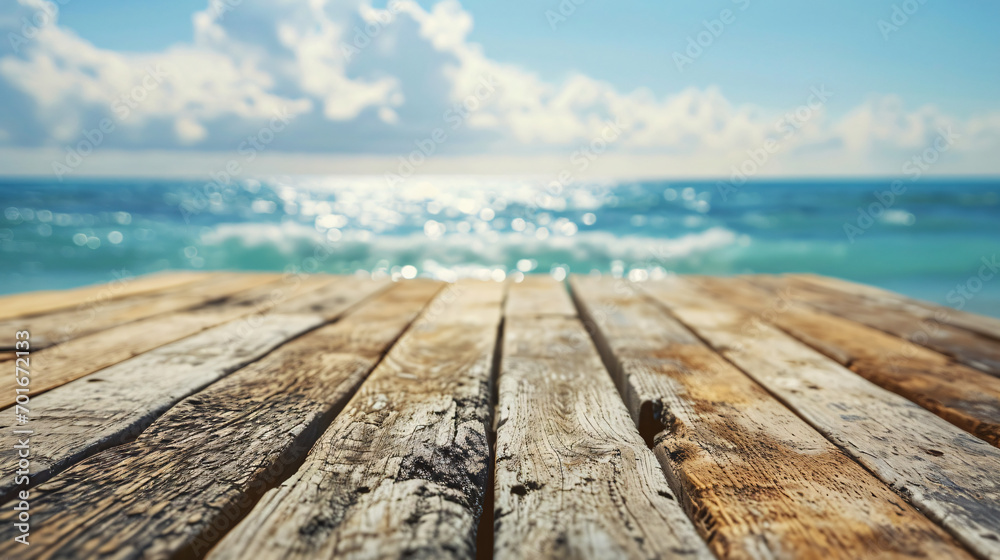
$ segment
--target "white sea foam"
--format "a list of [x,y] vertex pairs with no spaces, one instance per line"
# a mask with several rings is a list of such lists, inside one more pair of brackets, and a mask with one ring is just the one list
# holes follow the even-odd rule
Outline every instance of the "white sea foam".
[[881,222],[894,225],[900,225],[909,226],[914,224],[916,220],[915,215],[905,210],[897,209],[887,209],[880,219]]
[[544,239],[516,232],[449,233],[432,240],[424,231],[401,234],[384,233],[377,236],[366,230],[345,230],[339,241],[331,242],[325,234],[311,227],[295,222],[279,224],[230,223],[217,225],[202,235],[203,253],[222,252],[244,265],[253,265],[252,260],[269,252],[300,266],[309,258],[318,259],[318,270],[345,272],[351,268],[369,271],[384,270],[388,272],[407,265],[415,266],[421,275],[445,279],[490,276],[497,270],[507,272],[516,270],[506,264],[527,261],[537,263],[531,272],[550,272],[557,267],[573,272],[585,272],[611,261],[627,262],[629,268],[669,267],[680,260],[720,250],[738,244],[738,236],[728,229],[716,227],[671,238],[659,238],[631,235],[616,235],[604,231],[584,232],[569,236],[550,236]]

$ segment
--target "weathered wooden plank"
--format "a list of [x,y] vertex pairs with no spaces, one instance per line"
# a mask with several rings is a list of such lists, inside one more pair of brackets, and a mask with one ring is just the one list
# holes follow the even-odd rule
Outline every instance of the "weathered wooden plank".
[[692,289],[679,277],[642,285],[651,294],[698,335],[796,412],[796,413],[983,558],[1000,557],[1000,478],[1000,451],[915,404],[868,381],[770,325],[758,324],[752,335],[743,330],[749,315]]
[[[270,351],[278,344],[308,329],[336,318],[371,295],[388,287],[386,283],[346,279],[319,290],[329,298],[317,307],[309,306],[319,313],[303,313],[299,301],[318,303],[312,300],[313,291],[279,303],[270,314],[253,323],[236,321],[219,326],[143,354],[32,398],[32,408],[45,413],[32,421],[36,431],[32,472],[32,484],[40,483],[70,465],[103,449],[132,440],[162,412],[183,398]],[[13,486],[13,473],[1,473],[0,478],[0,501],[7,498]],[[0,429],[8,426],[14,417],[8,409],[7,416],[0,415]],[[361,333],[367,327],[356,327]],[[161,372],[152,377],[148,372]]]
[[489,466],[490,378],[499,324],[503,285],[489,282],[462,281],[446,288],[415,325],[401,338],[319,440],[294,476],[267,494],[248,516],[209,553],[211,559],[329,558],[336,555],[357,558],[469,558],[474,554],[476,525],[481,511]]
[[797,274],[792,276],[813,284],[870,299],[879,305],[904,310],[923,320],[931,320],[976,332],[1000,340],[1000,319],[985,316],[910,298],[896,293],[873,286],[851,282],[843,279],[806,274]]
[[206,273],[183,271],[181,272],[160,273],[137,277],[126,276],[113,282],[68,290],[39,291],[0,297],[0,320],[45,313],[64,308],[73,307],[89,302],[105,301],[137,294],[153,292],[196,281]]
[[672,486],[711,548],[721,558],[862,558],[878,556],[905,558],[969,557],[965,551],[951,538],[738,369],[731,365],[624,280],[573,277],[571,286],[609,365],[626,389],[627,400],[636,423],[642,425]]
[[317,314],[331,320],[342,314],[349,308],[365,298],[380,292],[390,287],[393,283],[387,279],[383,280],[373,280],[368,278],[353,276],[340,277],[334,282],[295,298],[285,300],[274,308],[273,313],[296,314]]
[[576,310],[565,289],[558,291],[553,290],[553,280],[551,276],[543,275],[528,275],[521,283],[511,284],[517,288],[509,292],[505,307],[506,316],[527,315],[542,316],[547,315],[576,316]]
[[[119,326],[32,353],[31,357],[33,376],[30,387],[32,395],[36,395],[145,352],[229,321],[244,318],[247,330],[277,304],[325,285],[330,280],[324,277],[290,277],[254,288],[192,310],[153,317]],[[0,378],[0,407],[12,406],[15,384],[14,377]]]
[[495,558],[714,558],[674,496],[651,450],[646,447],[587,333],[576,315],[564,285],[546,276],[510,286],[507,300],[502,359],[498,382],[495,505]]
[[[27,329],[31,334],[32,349],[36,351],[50,346],[136,320],[160,314],[193,307],[274,281],[275,275],[219,274],[206,274],[204,278],[178,287],[170,288],[153,293],[121,298],[101,303],[86,304],[41,315],[0,321],[0,332],[13,332]],[[13,350],[13,341],[0,341],[0,348]]]
[[[85,458],[105,449],[131,441],[165,411],[181,400],[245,365],[258,359],[288,340],[323,323],[324,319],[316,315],[271,315],[263,318],[250,336],[244,336],[239,322],[228,323],[140,355],[32,398],[30,408],[38,414],[32,418],[32,485],[37,485]],[[11,499],[11,492],[24,486],[15,484],[15,473],[9,470],[0,473],[0,501]],[[12,412],[8,409],[0,418],[0,429],[16,429]]]
[[706,293],[755,313],[753,320],[763,320],[771,323],[863,377],[924,407],[961,428],[995,445],[1000,447],[1000,379],[957,363],[936,352],[910,344],[894,336],[843,318],[821,312],[798,302],[795,290],[790,288],[780,294],[775,294],[739,279],[700,277],[691,280]]
[[1000,345],[994,339],[932,320],[918,320],[904,311],[885,307],[843,292],[838,292],[791,277],[754,276],[747,279],[758,285],[774,290],[790,287],[795,290],[800,300],[823,311],[879,329],[914,343],[945,354],[964,364],[996,376],[1000,376]]
[[[418,280],[398,286],[357,309],[341,321],[306,334],[174,406],[131,443],[109,449],[79,464],[35,489],[32,510],[31,550],[35,557],[66,558],[113,557],[117,559],[201,557],[225,528],[238,520],[264,491],[292,472],[317,436],[387,349],[440,287],[432,281]],[[0,542],[0,556],[17,550],[9,537]],[[9,513],[6,522],[0,534],[10,537]]]

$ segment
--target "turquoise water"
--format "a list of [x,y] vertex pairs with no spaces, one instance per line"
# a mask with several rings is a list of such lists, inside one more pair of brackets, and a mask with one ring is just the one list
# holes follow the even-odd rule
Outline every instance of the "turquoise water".
[[155,180],[80,180],[0,179],[0,253],[0,293],[69,287],[166,269],[233,270],[300,270],[396,276],[430,276],[449,280],[462,276],[497,278],[530,271],[555,274],[600,272],[645,279],[671,272],[713,274],[811,272],[869,283],[939,303],[1000,317],[1000,273],[994,279],[985,264],[1000,256],[1000,180],[922,180],[894,184],[891,180],[750,182],[738,187],[713,181],[589,182],[560,189],[541,180],[473,177],[413,178],[390,189],[382,177],[286,177],[264,180],[246,180],[224,186],[197,181]]

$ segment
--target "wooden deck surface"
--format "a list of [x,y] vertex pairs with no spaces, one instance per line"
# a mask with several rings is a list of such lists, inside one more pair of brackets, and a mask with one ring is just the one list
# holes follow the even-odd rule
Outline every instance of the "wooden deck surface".
[[0,422],[8,455],[0,475],[0,558],[208,558],[212,560],[310,558],[927,558],[1000,558],[1000,321],[933,305],[867,286],[810,275],[719,277],[676,276],[640,283],[607,277],[573,276],[565,283],[530,275],[522,282],[375,281],[358,277],[183,272],[162,274],[73,290],[0,297]]

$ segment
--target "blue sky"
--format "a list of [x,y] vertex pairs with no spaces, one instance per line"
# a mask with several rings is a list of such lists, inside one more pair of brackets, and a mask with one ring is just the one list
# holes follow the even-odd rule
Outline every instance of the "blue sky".
[[[943,173],[997,173],[992,154],[1000,144],[1000,38],[995,31],[1000,4],[908,0],[816,2],[733,0],[629,3],[585,0],[553,28],[548,11],[560,12],[560,1],[419,1],[395,19],[348,65],[333,60],[356,24],[365,24],[365,1],[329,0],[322,18],[335,30],[324,36],[331,50],[323,67],[304,48],[289,58],[278,40],[256,39],[297,25],[299,39],[313,33],[317,15],[303,17],[305,0],[286,1],[280,9],[258,0],[246,0],[198,31],[192,15],[206,9],[206,0],[179,0],[154,4],[121,0],[71,0],[61,8],[52,36],[31,41],[20,53],[0,52],[0,91],[26,114],[0,117],[0,153],[53,150],[72,144],[77,137],[30,113],[43,113],[51,102],[32,89],[59,87],[60,113],[78,103],[77,128],[113,114],[102,107],[129,80],[115,74],[160,59],[183,67],[198,50],[230,58],[234,71],[269,74],[259,79],[182,85],[208,92],[248,87],[261,103],[301,102],[292,130],[263,154],[365,154],[392,162],[440,122],[441,110],[463,98],[464,89],[482,71],[505,76],[504,90],[460,127],[433,155],[438,159],[543,153],[558,159],[591,142],[605,121],[623,112],[634,116],[612,150],[614,157],[656,158],[686,165],[683,174],[722,174],[770,136],[777,118],[806,104],[811,89],[821,85],[834,93],[780,155],[795,163],[772,164],[769,173],[830,174],[849,165],[863,173],[892,174],[909,155],[931,145],[944,125],[958,127],[961,139],[938,170]],[[102,152],[175,150],[188,155],[231,151],[240,135],[257,129],[263,114],[208,108],[193,88],[180,96],[170,83],[158,95],[173,97],[135,109],[143,117],[124,124],[102,147]],[[22,77],[78,39],[94,49],[78,62],[77,88],[89,95],[74,96],[71,78],[46,70],[53,85]],[[673,58],[726,9],[734,18],[682,72]],[[913,12],[886,38],[878,25],[904,9]],[[100,59],[107,69],[92,70],[101,80],[86,80],[87,67]],[[21,13],[32,14],[36,0],[19,0]],[[298,62],[300,73],[285,75],[282,68]],[[220,31],[231,44],[216,42]],[[259,55],[231,53],[259,49]]]
[[[686,38],[703,29],[703,20],[716,18],[726,7],[738,12],[740,6],[728,1],[636,2],[629,6],[606,0],[587,0],[553,30],[544,12],[559,12],[559,2],[531,0],[470,0],[462,3],[476,20],[469,37],[497,59],[521,65],[555,81],[575,70],[612,83],[625,90],[646,86],[664,93],[682,86],[719,86],[729,97],[752,103],[795,104],[803,84],[825,81],[844,93],[835,103],[845,107],[871,93],[902,93],[913,104],[935,103],[961,116],[995,108],[1000,97],[1000,42],[994,25],[1000,20],[1000,2],[962,3],[928,0],[898,32],[891,32],[886,42],[877,21],[890,21],[893,2],[850,0],[833,2],[751,1],[708,53],[681,73],[674,67],[670,54],[685,47]],[[122,51],[155,51],[192,38],[191,14],[205,7],[205,0],[179,0],[152,5],[126,0],[91,0],[67,3],[60,22],[98,46]]]

